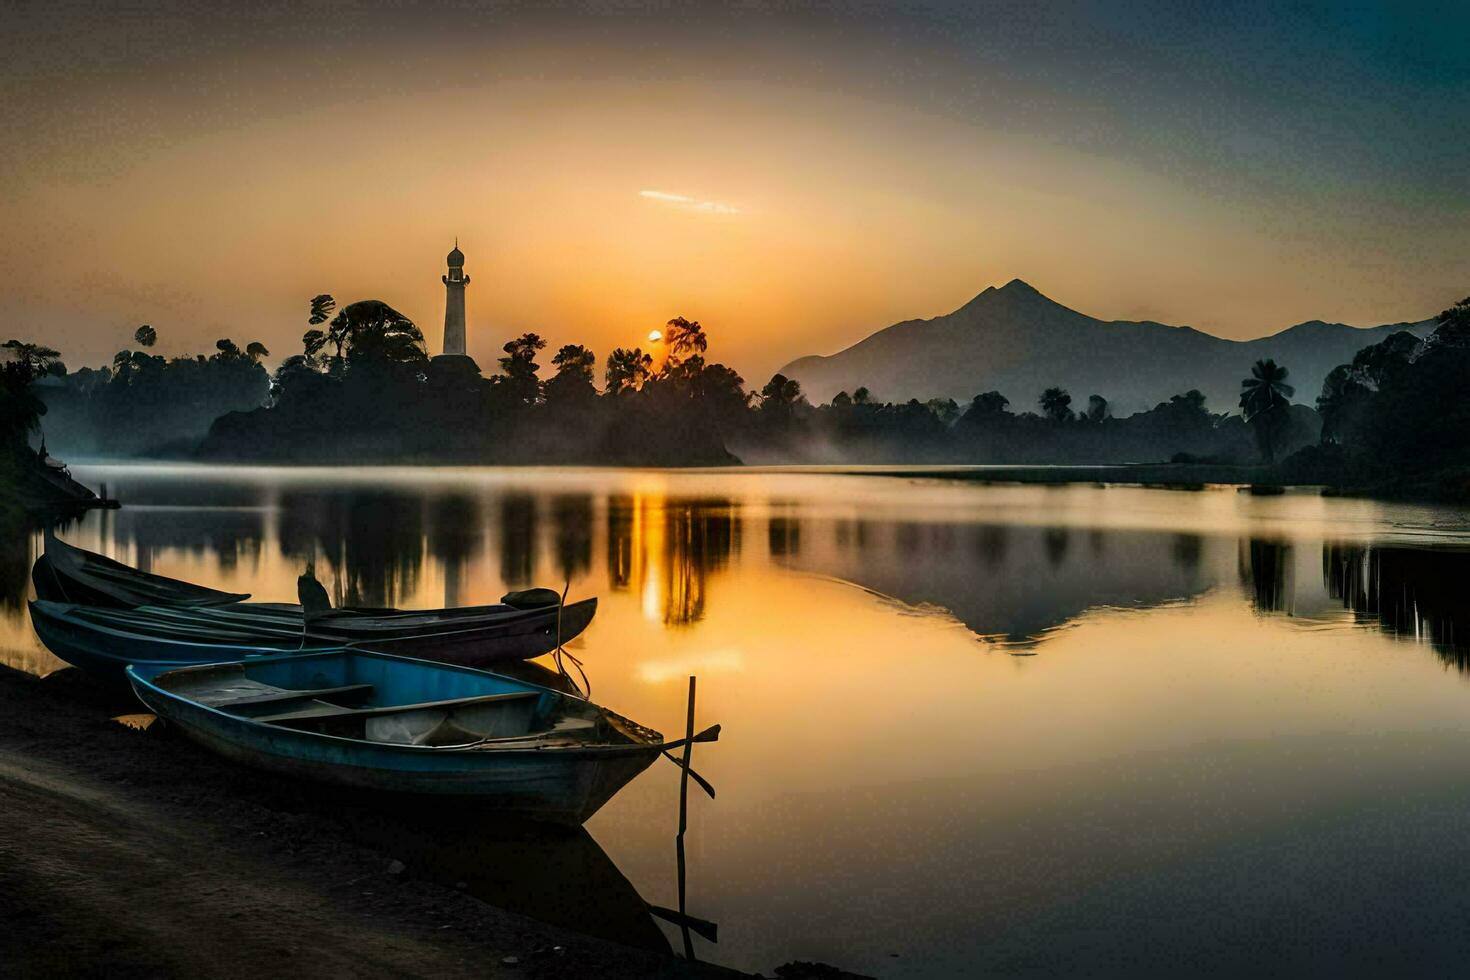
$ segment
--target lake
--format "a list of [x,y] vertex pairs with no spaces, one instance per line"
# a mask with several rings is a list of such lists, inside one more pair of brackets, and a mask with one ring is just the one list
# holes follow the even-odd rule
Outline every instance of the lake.
[[[1470,956],[1460,903],[1470,886],[1470,653],[1470,513],[1320,496],[1086,486],[1043,487],[825,472],[391,468],[354,470],[74,466],[76,477],[125,501],[122,511],[92,513],[62,536],[146,569],[272,600],[295,601],[295,579],[308,558],[336,602],[427,607],[488,602],[532,583],[601,598],[597,620],[568,649],[585,662],[595,700],[668,734],[682,730],[688,675],[699,676],[698,725],[723,724],[721,742],[695,750],[695,767],[719,789],[717,801],[691,794],[689,913],[719,923],[719,944],[694,939],[701,958],[752,971],[803,958],[880,976],[1178,973],[1452,973]],[[498,894],[535,914],[537,893],[574,885],[581,863],[626,880],[626,902],[674,906],[678,772],[659,763],[592,818],[570,868],[504,867]],[[32,637],[24,606],[37,537],[0,553],[0,660],[40,675],[62,667]],[[655,930],[635,927],[627,941],[662,941]]]

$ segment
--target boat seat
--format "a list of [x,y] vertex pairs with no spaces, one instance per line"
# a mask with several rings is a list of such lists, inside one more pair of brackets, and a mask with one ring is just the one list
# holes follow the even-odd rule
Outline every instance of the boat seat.
[[277,689],[270,693],[233,698],[225,700],[208,702],[212,707],[231,712],[241,709],[265,705],[279,705],[290,701],[329,698],[339,698],[347,696],[369,696],[373,690],[373,684],[353,684],[340,686],[314,689]]
[[359,708],[336,708],[332,710],[323,710],[318,705],[301,710],[258,716],[253,720],[274,724],[290,724],[297,721],[328,719],[367,718],[384,715],[434,709],[452,710],[456,708],[539,698],[541,693],[533,691],[521,691],[417,703]]

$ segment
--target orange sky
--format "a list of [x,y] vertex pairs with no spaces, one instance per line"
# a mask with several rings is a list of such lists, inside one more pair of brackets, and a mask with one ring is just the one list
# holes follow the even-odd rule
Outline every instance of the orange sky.
[[[805,35],[785,21],[764,20],[743,33],[724,21],[637,31],[649,21],[493,21],[461,33],[427,11],[405,34],[391,20],[335,21],[319,35],[266,19],[242,36],[218,36],[204,15],[173,18],[174,43],[149,48],[153,21],[93,22],[82,6],[49,21],[37,15],[11,37],[0,120],[14,137],[0,153],[5,234],[0,237],[0,333],[52,342],[73,366],[107,361],[143,321],[156,326],[164,354],[208,349],[217,336],[263,340],[277,358],[298,350],[309,296],[325,290],[342,302],[380,297],[420,322],[437,352],[443,312],[443,257],[457,234],[467,257],[470,352],[488,372],[502,342],[527,329],[606,354],[680,314],[705,323],[712,353],[757,384],[797,355],[832,352],[898,319],[947,313],[986,287],[1020,276],[1061,302],[1102,318],[1153,318],[1235,337],[1259,336],[1312,317],[1366,324],[1428,317],[1469,290],[1464,195],[1433,180],[1393,189],[1358,172],[1310,169],[1309,147],[1190,148],[1197,134],[1172,116],[1128,142],[1127,103],[1105,105],[1083,86],[1050,91],[997,54],[933,38],[926,23],[886,47],[867,26],[817,24]],[[1261,171],[1220,165],[1245,151]]]

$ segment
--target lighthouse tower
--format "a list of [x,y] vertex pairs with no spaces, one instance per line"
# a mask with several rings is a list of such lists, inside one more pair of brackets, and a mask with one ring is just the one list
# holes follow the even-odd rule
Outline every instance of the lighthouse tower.
[[471,280],[463,272],[464,256],[458,246],[456,237],[455,246],[447,257],[448,273],[441,278],[446,288],[446,301],[443,340],[443,355],[466,355],[465,288]]

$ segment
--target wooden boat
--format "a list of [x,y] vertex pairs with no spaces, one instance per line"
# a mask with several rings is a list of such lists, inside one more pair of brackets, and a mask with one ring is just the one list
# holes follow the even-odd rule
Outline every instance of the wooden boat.
[[48,526],[44,538],[44,551],[32,567],[32,579],[38,597],[50,600],[108,607],[125,608],[142,605],[215,606],[244,602],[250,594],[223,592],[195,584],[142,571],[105,556],[76,547],[58,539]]
[[[590,702],[529,683],[484,672],[357,650],[333,650],[303,654],[264,656],[183,668],[138,663],[127,668],[127,677],[144,705],[198,742],[228,758],[276,772],[366,790],[476,798],[483,806],[535,819],[580,825],[666,749],[683,745]],[[718,739],[717,726],[695,737],[698,742]]]
[[[144,571],[61,541],[49,527],[45,535],[45,550],[32,567],[32,581],[39,599],[113,609],[156,608],[183,608],[204,616],[217,609],[217,615],[242,620],[247,617],[269,624],[300,630],[302,614],[299,604],[248,602],[249,593],[229,593]],[[410,619],[438,627],[452,620],[458,622],[480,616],[497,617],[513,610],[541,609],[557,605],[554,591],[531,590],[542,599],[526,601],[527,593],[510,593],[498,604],[425,610],[351,606],[325,613],[333,624],[331,634],[350,642],[354,628],[369,632],[380,618],[405,626]]]
[[482,667],[540,656],[583,631],[596,613],[596,598],[566,605],[525,610],[502,606],[421,612],[406,611],[380,616],[352,613],[336,613],[314,618],[305,630],[300,607],[255,604],[197,609],[142,607],[135,609],[103,609],[40,599],[30,602],[31,623],[43,644],[60,659],[83,669],[119,676],[128,663],[184,665],[218,661],[220,648],[264,649],[281,652],[354,646],[463,666]]

